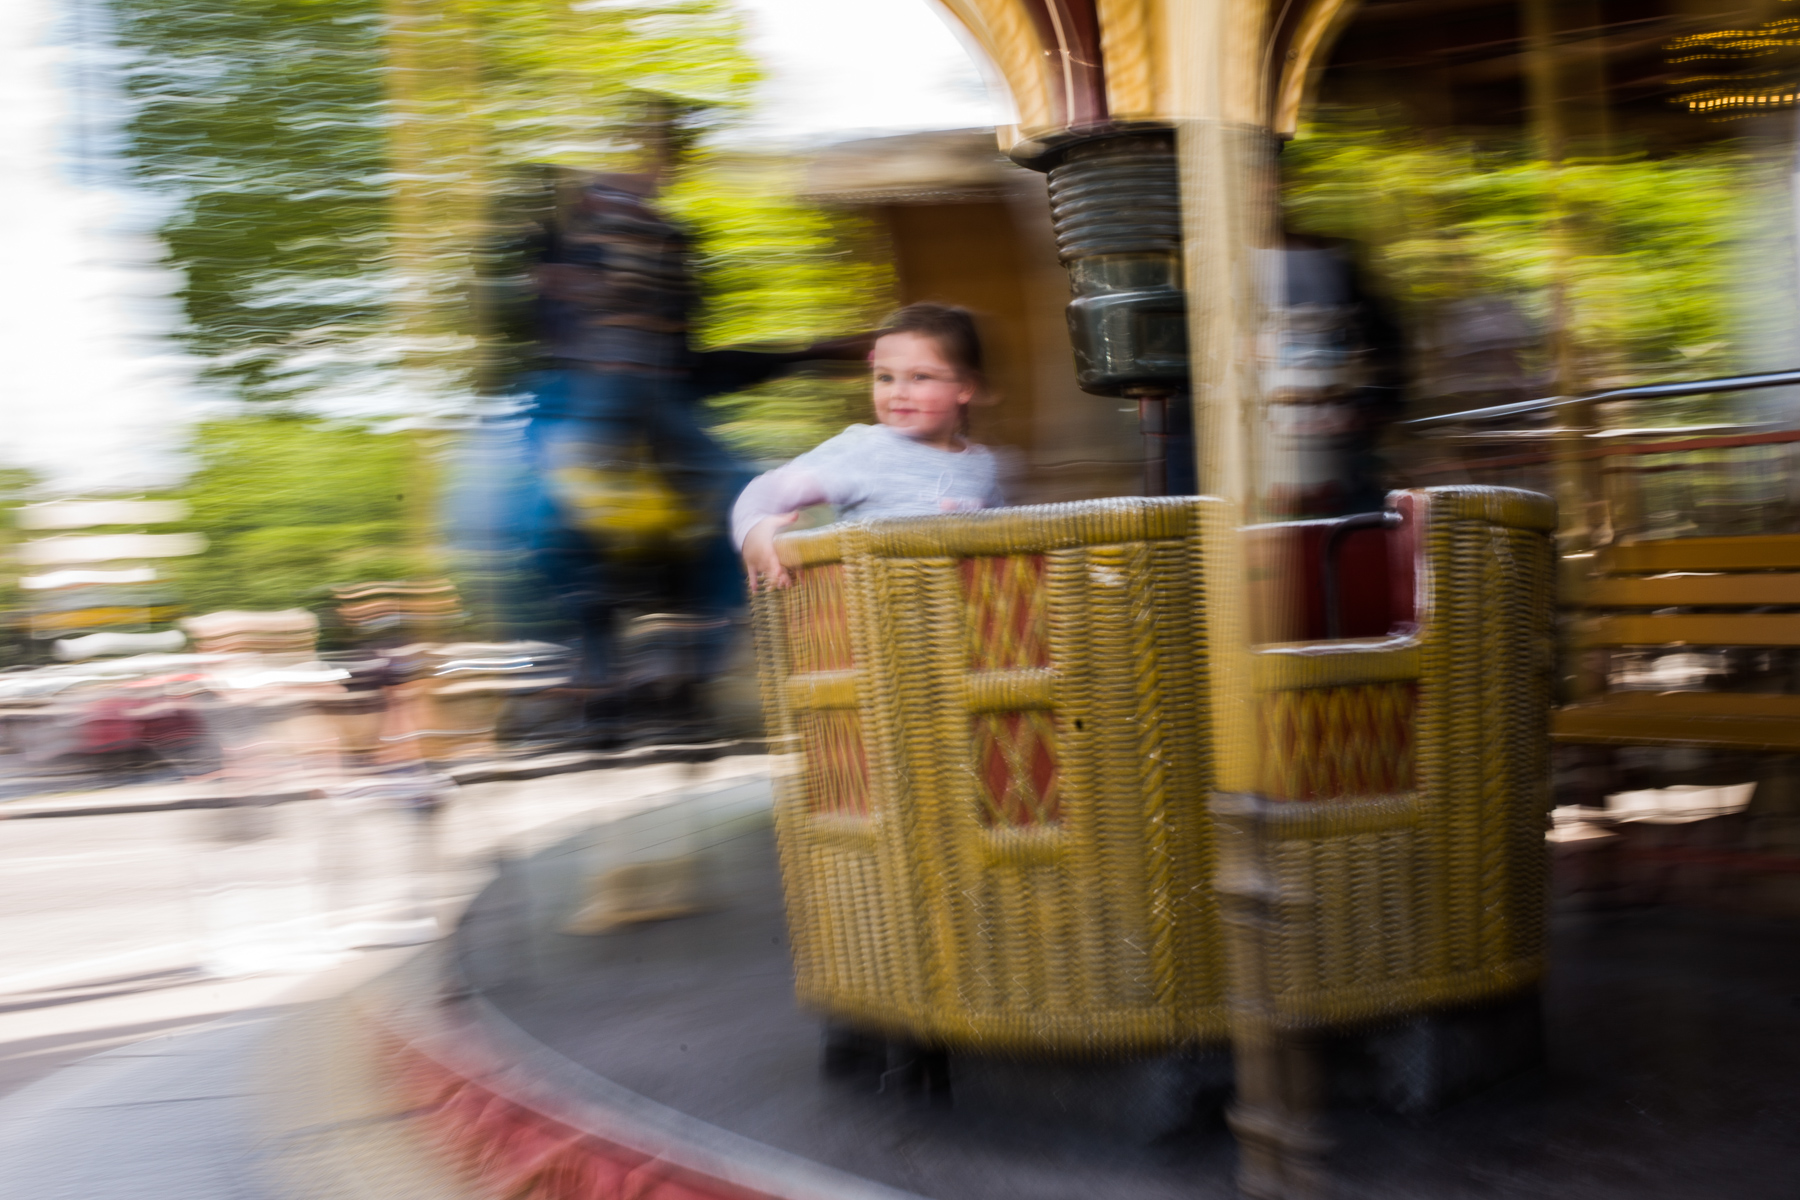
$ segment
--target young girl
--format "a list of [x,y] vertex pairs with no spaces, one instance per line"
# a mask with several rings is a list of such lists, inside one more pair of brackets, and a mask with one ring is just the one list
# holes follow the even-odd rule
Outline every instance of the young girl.
[[979,509],[1003,504],[994,454],[963,437],[967,408],[982,388],[981,347],[972,316],[963,308],[917,303],[900,310],[883,327],[872,351],[873,403],[878,425],[854,425],[784,466],[758,477],[741,493],[732,513],[732,534],[742,554],[752,592],[760,586],[787,587],[791,579],[776,554],[773,537],[795,521],[801,508],[820,503],[834,504],[840,518],[918,515]]

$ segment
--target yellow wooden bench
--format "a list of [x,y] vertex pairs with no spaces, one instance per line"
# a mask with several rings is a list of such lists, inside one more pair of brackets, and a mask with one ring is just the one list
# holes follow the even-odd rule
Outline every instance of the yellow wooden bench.
[[[1593,575],[1570,601],[1578,614],[1569,635],[1574,651],[1667,648],[1800,648],[1800,535],[1754,535],[1637,542],[1598,551]],[[1800,752],[1800,695],[1675,690],[1612,692],[1564,706],[1555,716],[1552,735],[1560,742],[1578,744],[1676,746],[1755,751]]]

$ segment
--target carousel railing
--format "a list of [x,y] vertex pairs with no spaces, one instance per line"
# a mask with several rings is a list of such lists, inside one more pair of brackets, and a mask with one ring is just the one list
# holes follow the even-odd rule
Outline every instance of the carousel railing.
[[[1555,463],[1575,464],[1584,473],[1598,507],[1593,521],[1600,542],[1612,541],[1800,532],[1800,495],[1793,482],[1800,477],[1800,430],[1774,427],[1786,423],[1698,420],[1646,423],[1652,408],[1675,401],[1800,386],[1800,370],[1756,374],[1613,389],[1575,397],[1555,397],[1430,416],[1404,422],[1404,427],[1458,451],[1414,468],[1415,477],[1549,489]],[[1572,407],[1619,406],[1637,410],[1637,420],[1623,424],[1614,419],[1605,428],[1498,428],[1514,419]]]
[[[1343,1023],[1527,988],[1541,971],[1545,722],[1549,707],[1550,503],[1530,494],[1462,487],[1397,495],[1389,558],[1416,581],[1415,598],[1389,635],[1257,647],[1246,664],[1255,721],[1215,723],[1203,546],[1226,535],[1222,504],[1202,498],[1116,500],[840,526],[781,539],[798,582],[758,603],[758,637],[772,727],[790,758],[779,792],[777,826],[800,1000],[850,1025],[938,1045],[1113,1053],[1224,1039],[1230,1006],[1254,998],[1293,1023]],[[1215,726],[1262,742],[1257,793],[1214,797],[1215,762],[1256,748],[1220,742]],[[1339,580],[1344,591],[1392,585],[1383,571]],[[1221,868],[1220,827],[1232,848]]]

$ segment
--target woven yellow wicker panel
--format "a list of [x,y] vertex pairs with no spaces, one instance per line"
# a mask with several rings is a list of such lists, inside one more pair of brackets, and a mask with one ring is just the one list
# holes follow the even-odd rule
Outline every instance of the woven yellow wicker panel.
[[849,669],[853,664],[853,654],[843,590],[843,565],[839,562],[799,568],[786,605],[787,640],[792,656],[792,670],[797,673]]
[[[1262,794],[1219,798],[1207,809],[1214,763],[1200,530],[1215,521],[1206,500],[1118,501],[882,522],[784,539],[785,552],[803,564],[800,587],[759,602],[757,629],[773,730],[803,761],[786,779],[776,814],[801,1001],[840,1018],[942,1044],[1109,1053],[1218,1038],[1226,1032],[1225,925],[1217,895],[1254,918],[1233,923],[1231,998],[1292,1026],[1341,1025],[1501,994],[1532,983],[1542,969],[1551,548],[1548,501],[1503,489],[1450,488],[1401,495],[1419,556],[1418,633],[1381,640],[1272,647],[1255,654],[1241,685],[1256,692],[1258,720],[1239,726],[1267,754],[1220,748],[1263,765]],[[1214,893],[1215,812],[1231,859]]]
[[828,710],[801,714],[797,720],[805,792],[809,811],[816,814],[848,816],[867,816],[869,809],[869,775],[866,749],[863,742],[860,715],[854,711]]
[[[819,730],[843,694],[836,675],[854,662],[856,709],[869,770],[866,807],[845,805],[846,745],[820,733],[799,739],[806,801],[777,809],[801,1000],[837,1017],[945,1044],[1107,1052],[1215,1039],[1225,1033],[1224,984],[1211,888],[1203,673],[1206,653],[1197,570],[1201,499],[1096,501],[842,527],[841,560],[832,564],[815,542],[789,549],[806,560],[801,586],[763,602],[783,615],[758,621],[772,703],[815,705],[806,718]],[[838,604],[852,653],[793,649],[803,636],[820,645]],[[835,753],[834,768],[810,760]]]
[[[783,547],[799,563],[793,588],[757,597],[754,615],[767,718],[777,759],[777,836],[799,993],[803,1002],[829,1008],[823,997],[883,997],[882,1020],[902,1022],[923,1002],[925,964],[905,878],[895,870],[890,832],[896,820],[884,749],[885,726],[869,720],[865,636],[857,624],[859,576],[845,558],[854,537],[839,529],[788,536]],[[888,921],[870,922],[865,913],[890,913]]]
[[988,826],[1055,826],[1060,820],[1056,750],[1057,732],[1052,718],[1044,712],[1025,711],[975,715],[973,719],[973,754],[982,805],[981,818]]
[[[1273,648],[1257,666],[1266,744],[1282,751],[1265,765],[1262,795],[1217,798],[1233,905],[1254,919],[1233,922],[1240,1001],[1259,1006],[1274,1022],[1299,1027],[1336,1026],[1504,995],[1534,983],[1542,973],[1546,862],[1542,830],[1547,800],[1553,509],[1544,497],[1500,488],[1446,488],[1399,494],[1421,556],[1418,634],[1374,644],[1329,643]],[[1412,725],[1409,756],[1396,726],[1404,717]]]
[[1412,682],[1388,682],[1274,691],[1260,698],[1259,713],[1264,749],[1259,794],[1281,800],[1319,800],[1388,795],[1410,790],[1413,784],[1412,735],[1417,688]]
[[1050,665],[1044,582],[1045,558],[1041,555],[967,557],[960,564],[972,669],[1046,667]]

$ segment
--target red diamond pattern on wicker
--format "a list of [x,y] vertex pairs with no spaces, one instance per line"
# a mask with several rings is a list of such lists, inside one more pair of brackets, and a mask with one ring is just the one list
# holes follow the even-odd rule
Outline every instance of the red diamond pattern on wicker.
[[802,715],[798,722],[801,741],[805,792],[811,812],[822,815],[867,816],[869,809],[869,770],[859,714],[852,710],[825,710]]
[[848,614],[843,593],[844,569],[840,562],[800,569],[785,607],[789,623],[788,638],[793,658],[792,671],[798,673],[851,669],[854,665]]
[[1054,825],[1060,822],[1055,724],[1052,715],[1041,710],[974,715],[972,722],[974,756],[982,806],[981,816],[985,825],[1020,827]]
[[1043,585],[1045,562],[1042,555],[966,558],[960,563],[972,670],[1046,667],[1050,665],[1048,626]]
[[1263,698],[1260,729],[1266,749],[1260,792],[1271,799],[1317,800],[1398,794],[1414,788],[1413,739],[1416,684],[1409,682],[1382,683],[1276,691]]

